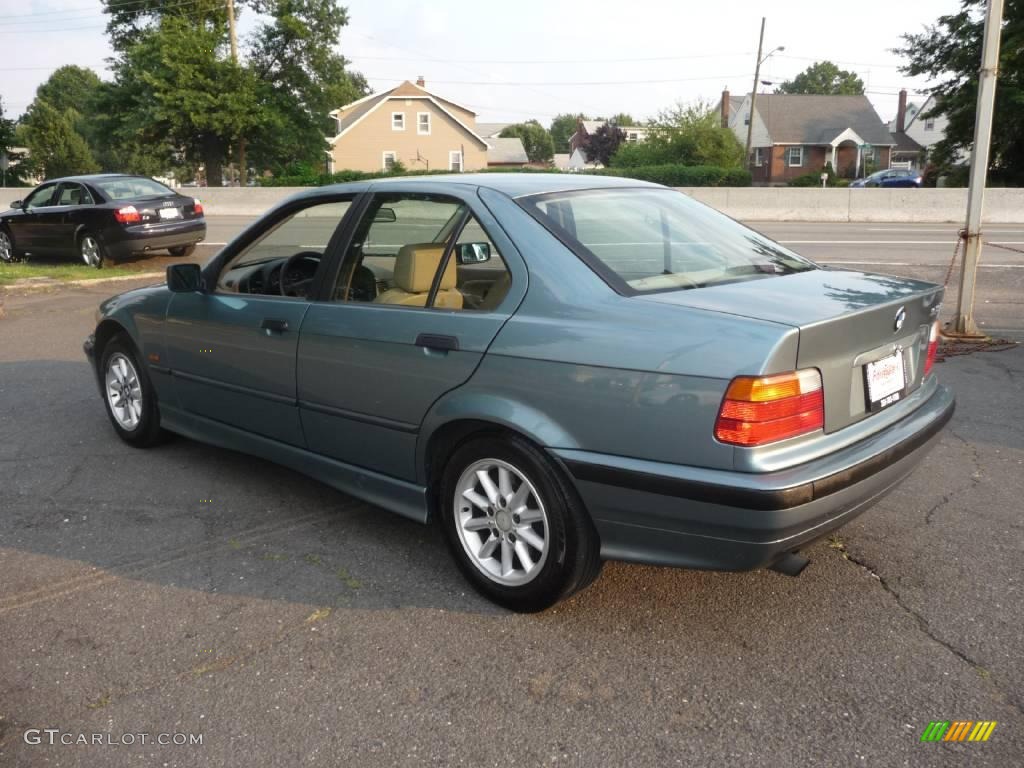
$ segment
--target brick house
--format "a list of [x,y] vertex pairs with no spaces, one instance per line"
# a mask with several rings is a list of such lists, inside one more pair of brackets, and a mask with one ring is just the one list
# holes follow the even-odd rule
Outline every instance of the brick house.
[[[764,185],[783,184],[792,179],[810,173],[820,173],[827,163],[831,163],[839,175],[852,178],[865,175],[865,170],[890,168],[892,149],[897,143],[865,95],[846,96],[792,94],[758,94],[755,102],[750,167],[754,183]],[[751,117],[749,93],[738,101],[726,91],[719,105],[723,125],[732,129],[741,143],[745,145]]]

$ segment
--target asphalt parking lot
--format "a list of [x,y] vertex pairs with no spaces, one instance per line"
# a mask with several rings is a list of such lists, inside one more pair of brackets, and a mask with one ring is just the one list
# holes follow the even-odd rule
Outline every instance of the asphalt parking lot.
[[[753,765],[1011,766],[1024,756],[1024,606],[1020,563],[1024,554],[1024,413],[1021,409],[1024,349],[949,356],[937,372],[958,391],[958,412],[928,461],[874,509],[807,551],[812,563],[798,579],[767,572],[720,574],[610,564],[592,588],[545,614],[519,617],[496,608],[466,588],[435,533],[263,461],[179,439],[147,452],[122,445],[108,423],[80,346],[100,300],[130,283],[5,296],[0,329],[0,766],[360,765],[575,766]],[[986,743],[920,743],[919,736],[931,720],[996,720],[998,725]],[[1008,268],[978,292],[981,302],[1005,293],[998,328],[1024,327],[1012,284],[1023,270]],[[134,740],[132,745],[28,745],[24,735],[33,728]],[[142,734],[201,734],[202,745],[141,744]],[[878,271],[946,270],[935,246],[912,263]]]

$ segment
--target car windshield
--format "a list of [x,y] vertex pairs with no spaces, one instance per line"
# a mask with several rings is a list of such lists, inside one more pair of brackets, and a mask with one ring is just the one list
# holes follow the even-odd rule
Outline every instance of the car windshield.
[[177,194],[167,187],[149,178],[135,177],[117,177],[93,182],[109,200],[118,200],[173,196]]
[[686,289],[817,269],[816,265],[754,231],[679,192],[668,189],[600,189],[539,195],[520,199],[520,203],[621,293],[642,293]]

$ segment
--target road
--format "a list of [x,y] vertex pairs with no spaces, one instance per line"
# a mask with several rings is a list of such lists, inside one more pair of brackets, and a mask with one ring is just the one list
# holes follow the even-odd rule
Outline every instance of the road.
[[[761,766],[1010,766],[1024,754],[1024,607],[1021,590],[1024,435],[1020,406],[1024,349],[950,357],[937,370],[959,393],[958,413],[926,464],[872,510],[808,551],[812,564],[796,579],[769,572],[722,574],[610,564],[593,587],[547,613],[531,616],[506,614],[468,590],[434,532],[257,459],[179,439],[148,452],[128,448],[111,431],[81,349],[97,303],[121,284],[6,297],[0,328],[0,660],[0,766],[370,765],[375,766]],[[203,745],[169,746],[73,746],[25,744],[25,733],[46,728],[119,740],[130,734],[201,734]],[[930,720],[998,720],[989,743],[922,744],[918,738]]]

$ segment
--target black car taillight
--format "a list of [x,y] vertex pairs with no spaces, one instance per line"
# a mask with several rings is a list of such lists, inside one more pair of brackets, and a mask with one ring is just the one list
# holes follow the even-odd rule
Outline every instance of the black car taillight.
[[117,221],[122,224],[139,223],[141,222],[141,216],[138,210],[132,205],[121,208],[115,211],[114,216]]

